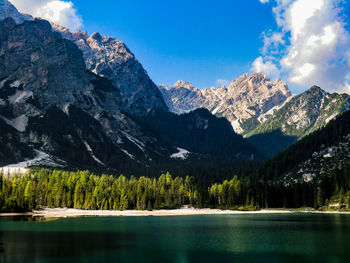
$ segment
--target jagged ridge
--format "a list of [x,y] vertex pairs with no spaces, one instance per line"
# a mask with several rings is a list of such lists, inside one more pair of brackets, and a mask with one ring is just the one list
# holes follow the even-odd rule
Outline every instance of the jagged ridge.
[[163,85],[158,86],[162,92],[165,99],[170,109],[177,113],[187,112],[199,108],[206,108],[218,117],[224,117],[228,119],[236,132],[244,134],[257,126],[260,122],[259,117],[270,110],[274,107],[283,103],[291,94],[286,84],[279,79],[275,81],[271,81],[264,73],[254,73],[250,75],[246,74],[232,81],[228,87],[222,86],[218,88],[211,88],[200,90],[194,87],[190,82],[177,81],[172,88],[167,87]]

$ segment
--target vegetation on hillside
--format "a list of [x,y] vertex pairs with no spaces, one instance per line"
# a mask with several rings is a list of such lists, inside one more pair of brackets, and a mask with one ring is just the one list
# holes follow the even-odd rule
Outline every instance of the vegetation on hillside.
[[278,110],[269,118],[247,134],[248,141],[269,158],[284,150],[297,141],[327,125],[329,121],[349,108],[349,104],[350,98],[348,94],[336,94],[338,93],[329,94],[316,86],[313,87],[301,94],[294,97]]
[[163,174],[158,178],[135,177],[127,178],[122,175],[118,177],[107,175],[98,176],[87,171],[68,172],[62,171],[41,169],[24,175],[0,175],[0,211],[24,211],[49,207],[65,207],[92,210],[118,210],[135,209],[139,210],[154,209],[172,209],[187,205],[195,207],[206,207],[235,208],[246,204],[249,208],[253,207],[254,199],[250,191],[249,182],[242,181],[235,178],[222,184],[215,184],[209,190],[200,186],[193,178],[188,176],[184,178],[179,177],[173,178],[169,173]]
[[[312,207],[318,209],[330,208],[339,209],[350,209],[350,171],[349,150],[350,144],[344,142],[344,138],[348,138],[350,133],[350,111],[347,111],[332,121],[325,127],[304,138],[297,143],[268,161],[254,172],[242,171],[239,176],[227,177],[228,171],[218,174],[202,171],[203,177],[197,177],[186,176],[173,178],[169,173],[163,174],[159,178],[139,177],[132,177],[128,178],[122,175],[118,177],[103,174],[99,176],[88,171],[82,171],[72,172],[43,169],[33,170],[25,175],[10,175],[0,174],[0,211],[25,211],[50,207],[65,207],[83,209],[114,209],[118,210],[133,209],[172,209],[187,205],[201,208],[205,207],[227,209],[286,208]],[[322,166],[323,175],[317,174],[311,180],[302,178],[298,180],[292,176],[286,181],[287,176],[295,174],[294,170],[304,163],[314,156],[322,156],[312,159],[327,162],[341,158],[341,162],[331,169],[326,165]],[[318,149],[333,149],[343,147],[344,152],[337,151],[335,157],[323,157],[324,153],[318,153]]]
[[267,179],[277,178],[294,169],[297,165],[310,158],[321,146],[328,147],[332,146],[339,142],[350,133],[350,111],[347,111],[336,118],[329,122],[329,124],[323,128],[318,130],[307,136],[273,158],[264,163],[259,169],[258,174]]
[[345,94],[339,94],[335,93],[329,94],[316,86],[313,87],[301,94],[294,97],[281,108],[277,111],[267,120],[261,124],[255,129],[250,131],[247,135],[249,137],[253,135],[262,134],[278,130],[282,130],[284,135],[289,136],[293,136],[301,138],[321,128],[327,124],[329,119],[330,119],[346,110],[349,99],[349,95]]
[[350,164],[343,169],[337,172],[320,183],[299,183],[287,185],[280,181],[264,181],[260,178],[246,177],[240,178],[235,176],[230,180],[225,180],[221,183],[206,185],[201,184],[193,177],[188,176],[184,178],[179,177],[173,178],[169,173],[161,175],[159,178],[135,177],[128,178],[122,175],[118,177],[107,175],[98,176],[87,171],[72,172],[43,169],[23,175],[6,175],[0,174],[0,212],[27,211],[34,209],[64,207],[91,210],[118,210],[135,209],[139,210],[166,209],[173,209],[188,205],[192,207],[202,208],[206,207],[210,208],[252,210],[262,208],[290,208],[309,207],[320,208],[336,206],[335,208],[350,208]]

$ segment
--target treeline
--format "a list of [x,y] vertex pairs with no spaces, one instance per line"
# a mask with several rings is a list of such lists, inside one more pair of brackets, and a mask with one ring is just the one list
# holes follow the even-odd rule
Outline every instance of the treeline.
[[289,208],[312,207],[316,209],[322,209],[332,207],[336,209],[350,209],[350,165],[346,164],[341,170],[337,170],[330,174],[321,181],[289,183],[289,184],[276,180],[265,181],[258,177],[244,177],[240,178],[236,176],[229,180],[209,185],[202,184],[193,177],[179,177],[173,178],[169,173],[163,174],[158,178],[134,177],[128,178],[122,175],[118,177],[107,175],[98,176],[88,171],[82,171],[72,172],[42,169],[23,175],[4,175],[0,173],[0,211],[4,212],[33,210],[34,209],[64,207],[91,210],[129,210],[175,209],[186,205],[199,208],[210,208],[252,210],[263,208]]
[[115,210],[138,209],[142,210],[151,209],[167,209],[176,208],[186,205],[196,206],[198,198],[198,193],[195,188],[193,178],[189,177],[183,178],[178,177],[173,179],[170,174],[163,174],[158,179],[142,177],[137,179],[132,176],[129,180],[124,176],[115,177],[106,175],[98,176],[86,171],[69,172],[63,171],[41,169],[41,170],[22,176],[0,176],[0,188],[1,186],[0,206],[2,211],[24,211],[49,207],[65,207],[92,210],[96,209],[101,210]]
[[255,201],[259,200],[259,194],[261,191],[261,182],[256,183],[247,178],[238,179],[235,175],[232,180],[226,180],[221,184],[216,183],[210,186],[208,190],[209,194],[209,207],[213,207],[223,209],[255,210],[258,209],[257,203],[259,203]]
[[287,185],[281,182],[275,181],[271,181],[265,185],[264,196],[265,206],[274,207],[299,208],[302,207],[312,207],[316,209],[325,209],[329,208],[340,209],[350,209],[350,163],[348,162],[341,168],[328,173],[322,180],[314,180],[311,182],[305,182],[291,183]]
[[129,179],[122,175],[118,177],[107,175],[98,176],[87,171],[72,172],[42,169],[25,175],[0,175],[0,211],[26,211],[34,209],[64,207],[91,210],[120,210],[135,209],[139,210],[164,209],[172,209],[187,205],[194,207],[214,207],[226,209],[252,209],[256,207],[254,201],[254,193],[250,185],[250,181],[240,180],[236,177],[229,181],[225,180],[222,184],[215,184],[210,187],[200,186],[193,177],[188,176],[184,178],[179,177],[173,178],[169,173],[163,174],[158,178],[133,177]]

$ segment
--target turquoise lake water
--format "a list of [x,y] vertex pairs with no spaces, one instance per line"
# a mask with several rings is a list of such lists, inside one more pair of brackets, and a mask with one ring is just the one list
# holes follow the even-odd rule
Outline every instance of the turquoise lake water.
[[0,218],[0,240],[4,249],[0,254],[0,263],[15,262],[36,262],[40,263],[47,262],[150,262],[279,262],[350,262],[350,215],[306,214],[257,214],[253,215],[208,215],[186,216],[152,217],[94,217],[72,218],[41,222],[29,220],[25,218]]

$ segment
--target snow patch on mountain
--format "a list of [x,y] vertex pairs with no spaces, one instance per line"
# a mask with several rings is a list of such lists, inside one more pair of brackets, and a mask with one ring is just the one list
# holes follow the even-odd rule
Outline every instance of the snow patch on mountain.
[[16,164],[11,164],[6,166],[0,167],[0,171],[4,174],[24,174],[29,171],[28,167],[36,166],[55,167],[60,168],[64,167],[65,162],[62,160],[55,158],[44,152],[38,150],[34,150],[36,154],[36,157],[30,160],[26,160],[18,163]]
[[98,163],[104,166],[104,163],[99,160],[94,154],[91,147],[90,146],[86,141],[83,141],[85,146],[87,150],[91,155],[92,158]]
[[134,156],[125,150],[123,149],[121,149],[128,157],[134,160],[135,160],[135,156]]
[[20,85],[21,84],[19,80],[17,80],[13,82],[10,84],[10,87],[14,88],[18,88]]
[[0,89],[3,88],[4,85],[7,80],[7,78],[3,79],[5,80],[0,81]]
[[171,155],[170,157],[174,159],[180,159],[184,160],[187,159],[190,153],[190,152],[186,150],[181,148],[177,148],[178,152]]
[[32,91],[25,91],[17,90],[16,93],[8,98],[9,103],[13,104],[17,103],[21,103],[25,101],[27,99],[34,96]]
[[24,132],[26,129],[28,122],[28,118],[24,113],[16,118],[12,119],[11,120],[6,118],[2,116],[0,116],[0,118],[4,120],[7,124],[11,126],[20,132]]
[[145,144],[129,134],[123,131],[121,131],[124,136],[130,141],[134,144],[140,149],[143,151],[145,151],[144,146],[145,148]]

